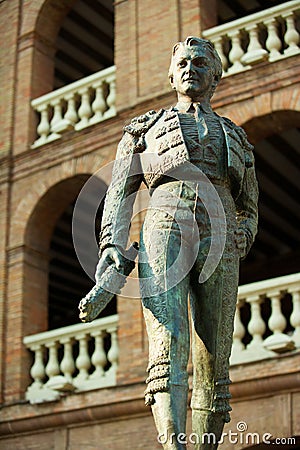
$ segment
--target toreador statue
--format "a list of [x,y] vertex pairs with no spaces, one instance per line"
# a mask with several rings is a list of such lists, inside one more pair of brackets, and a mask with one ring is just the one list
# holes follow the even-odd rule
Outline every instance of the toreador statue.
[[[182,435],[186,430],[186,419],[188,388],[187,366],[190,348],[190,335],[192,340],[193,386],[191,403],[192,413],[192,430],[198,438],[195,449],[215,449],[222,434],[224,423],[230,420],[229,366],[238,283],[239,259],[245,257],[253,242],[257,229],[257,209],[258,191],[254,168],[253,147],[247,140],[245,132],[228,119],[219,116],[212,111],[210,101],[222,74],[221,61],[211,42],[195,37],[189,37],[173,46],[169,77],[172,88],[177,91],[178,103],[170,109],[149,112],[132,120],[124,129],[124,135],[119,144],[111,183],[106,196],[100,239],[100,261],[97,267],[96,279],[98,283],[103,274],[103,267],[115,268],[127,276],[134,265],[126,268],[126,248],[134,198],[142,182],[149,188],[150,201],[141,232],[138,266],[142,301],[149,341],[149,359],[147,385],[145,395],[146,403],[151,406],[160,442],[164,449],[186,449]],[[95,317],[89,314],[89,299],[81,303],[81,314],[89,321]],[[203,437],[207,433],[213,433],[215,437],[208,443]],[[188,299],[190,300],[191,330],[189,326]]]

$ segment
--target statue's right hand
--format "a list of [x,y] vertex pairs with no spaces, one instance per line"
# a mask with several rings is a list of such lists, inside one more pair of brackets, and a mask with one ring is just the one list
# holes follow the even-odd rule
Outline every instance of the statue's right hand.
[[104,250],[96,267],[95,278],[97,283],[99,282],[102,275],[108,266],[112,264],[115,264],[117,271],[121,268],[122,261],[121,256],[116,247],[109,247]]

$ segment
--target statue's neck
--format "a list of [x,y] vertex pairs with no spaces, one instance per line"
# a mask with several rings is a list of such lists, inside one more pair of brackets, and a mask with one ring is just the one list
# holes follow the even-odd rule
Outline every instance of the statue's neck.
[[211,109],[211,107],[210,98],[207,96],[198,96],[192,97],[178,93],[178,103],[184,104],[184,103],[188,104],[193,103],[199,103],[206,109]]

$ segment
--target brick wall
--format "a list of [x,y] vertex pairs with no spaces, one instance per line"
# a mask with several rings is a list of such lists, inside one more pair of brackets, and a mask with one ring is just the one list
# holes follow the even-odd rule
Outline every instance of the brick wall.
[[[71,427],[62,426],[55,422],[54,418],[49,417],[48,427],[45,419],[43,426],[38,426],[26,433],[0,437],[0,448],[7,450],[80,450],[84,449],[99,450],[130,450],[134,449],[157,450],[162,448],[157,441],[157,434],[151,413],[150,408],[142,407],[134,412],[128,404],[127,414],[125,412],[120,416],[113,415],[115,410],[111,407],[113,420],[100,420],[93,417],[93,413],[90,409],[91,419],[87,420],[82,417],[81,421],[74,422]],[[232,439],[236,439],[235,444],[228,437],[224,437],[224,444],[220,445],[220,449],[232,450],[245,448],[246,433],[256,433],[262,444],[262,437],[267,433],[272,436],[267,439],[283,438],[299,435],[299,393],[289,394],[279,394],[261,396],[255,399],[246,399],[237,403],[233,403],[232,421],[224,427],[224,433],[232,432]],[[194,440],[191,428],[191,411],[188,409],[188,422],[187,433],[188,439]],[[239,433],[238,425],[241,421],[246,423],[247,429],[244,433]],[[286,445],[278,448],[296,448]],[[193,449],[193,445],[189,442],[188,449]],[[257,444],[256,440],[247,442]],[[250,434],[248,439],[252,439]]]
[[130,108],[139,103],[149,98],[153,99],[169,92],[168,70],[172,46],[189,35],[199,35],[200,31],[216,23],[215,7],[215,1],[209,2],[194,0],[182,0],[178,2],[167,0],[163,2],[159,0],[146,0],[139,2],[132,0],[115,2],[116,23],[115,62],[118,68],[117,85],[117,106],[119,111]]
[[[54,41],[62,17],[71,6],[73,1],[23,1],[21,11],[17,0],[6,0],[0,4],[0,22],[5,44],[1,49],[1,75],[3,91],[1,107],[0,150],[2,159],[0,169],[1,196],[0,209],[0,325],[1,341],[6,343],[5,351],[1,352],[2,386],[5,390],[3,423],[25,423],[15,433],[27,432],[26,436],[14,436],[1,442],[5,449],[65,449],[68,441],[72,450],[84,448],[110,448],[123,450],[134,448],[156,449],[153,439],[155,433],[151,416],[142,409],[130,410],[118,421],[111,422],[109,412],[102,424],[90,413],[91,426],[83,412],[97,402],[121,401],[133,397],[142,403],[147,356],[147,341],[139,300],[120,297],[118,301],[120,360],[118,383],[124,390],[113,390],[113,396],[105,391],[73,396],[57,404],[33,406],[22,403],[29,378],[29,355],[22,343],[23,336],[45,330],[47,315],[47,250],[55,219],[67,204],[67,198],[79,188],[74,179],[83,174],[91,174],[107,162],[113,160],[124,122],[148,110],[166,107],[175,102],[175,96],[170,90],[167,77],[171,47],[178,40],[215,24],[214,1],[185,0],[177,1],[145,0],[138,2],[132,0],[116,2],[116,48],[118,116],[81,132],[70,132],[60,140],[34,150],[30,149],[34,134],[35,118],[30,106],[30,100],[52,89]],[[250,71],[224,79],[214,99],[216,110],[246,127],[253,142],[274,129],[274,122],[278,127],[297,122],[299,111],[299,57],[294,57],[272,65],[263,63],[256,71]],[[65,419],[58,425],[55,416],[61,412],[63,417],[71,408],[81,410],[84,425],[72,426],[67,432]],[[26,418],[43,416],[47,418],[41,427],[42,435],[25,427]],[[298,414],[296,405],[299,394],[284,393],[284,405],[292,405],[289,414]],[[133,224],[133,238],[138,236],[139,219]],[[247,412],[247,403],[242,403],[236,415]],[[7,155],[13,151],[12,167]],[[252,404],[252,418],[258,404]],[[296,427],[300,420],[292,419]],[[290,362],[286,371],[292,370]],[[298,427],[292,431],[300,434]],[[291,110],[288,116],[282,113]],[[266,399],[265,408],[270,404]]]
[[7,282],[7,264],[6,253],[7,237],[9,218],[10,181],[11,155],[13,144],[12,140],[14,127],[15,87],[15,65],[17,46],[17,37],[19,21],[19,13],[18,2],[5,2],[0,5],[1,50],[0,67],[1,88],[0,117],[0,268],[0,360],[0,403],[3,398],[3,385],[5,350],[4,345],[4,337],[6,326],[4,317],[7,306],[6,286]]

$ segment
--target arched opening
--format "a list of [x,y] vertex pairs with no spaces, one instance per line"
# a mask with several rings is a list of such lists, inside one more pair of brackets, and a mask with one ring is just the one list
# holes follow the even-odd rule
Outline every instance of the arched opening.
[[33,71],[34,75],[32,93],[34,98],[99,71],[114,64],[114,8],[112,0],[47,0],[42,3],[34,24],[36,9],[29,11],[24,20],[24,33],[33,32],[34,27],[34,38],[35,54],[33,60]]
[[[28,77],[25,83],[27,87],[21,90],[20,95],[24,95],[28,88],[29,95],[25,98],[28,106],[28,118],[30,130],[29,140],[32,145],[38,135],[44,138],[34,143],[39,146],[59,137],[61,132],[70,129],[76,124],[78,129],[86,128],[87,124],[85,112],[88,104],[88,109],[93,108],[94,115],[91,119],[91,123],[98,123],[105,112],[107,117],[115,114],[114,47],[114,9],[112,0],[47,0],[41,5],[37,18],[35,8],[27,12],[24,29],[24,34],[33,33],[32,64],[32,76]],[[55,102],[46,97],[42,96],[70,84],[69,89],[55,92]],[[21,57],[19,70],[27,74],[26,67]],[[95,77],[99,83],[94,85]],[[21,123],[24,127],[23,114]],[[108,69],[103,74],[103,69]],[[72,84],[77,81],[76,86]]]
[[63,20],[56,40],[56,44],[54,80],[54,89],[71,83],[113,65],[114,63],[114,8],[112,0],[76,0],[72,8]]
[[[92,177],[89,181],[85,195],[76,203],[77,194],[68,204],[56,222],[50,241],[49,262],[48,305],[48,329],[55,329],[74,324],[79,322],[78,313],[78,303],[89,291],[95,284],[92,278],[98,259],[98,248],[97,243],[100,230],[104,199],[107,185],[96,177]],[[116,313],[116,297],[115,296],[99,317],[111,315]],[[73,239],[76,232],[76,240]]]
[[[60,182],[53,186],[39,201],[28,221],[25,240],[27,253],[34,255],[36,269],[29,265],[26,270],[27,288],[30,299],[30,307],[34,312],[35,322],[28,332],[30,334],[66,326],[79,322],[78,311],[78,302],[94,286],[94,281],[90,278],[97,262],[97,246],[103,203],[99,201],[104,198],[107,185],[97,177],[93,177],[87,197],[81,203],[76,219],[80,222],[76,232],[80,232],[81,245],[85,252],[83,268],[77,258],[73,243],[72,228],[72,216],[77,197],[90,175],[78,175]],[[116,313],[116,299],[103,312],[104,316]],[[94,235],[88,232],[92,226]]]
[[240,283],[243,284],[293,273],[300,271],[300,233],[298,224],[300,219],[300,192],[299,188],[300,170],[300,154],[299,147],[300,129],[296,127],[299,122],[299,113],[288,111],[284,111],[256,119],[244,125],[251,142],[255,143],[256,170],[259,186],[259,230],[254,244],[246,260],[242,262]]

